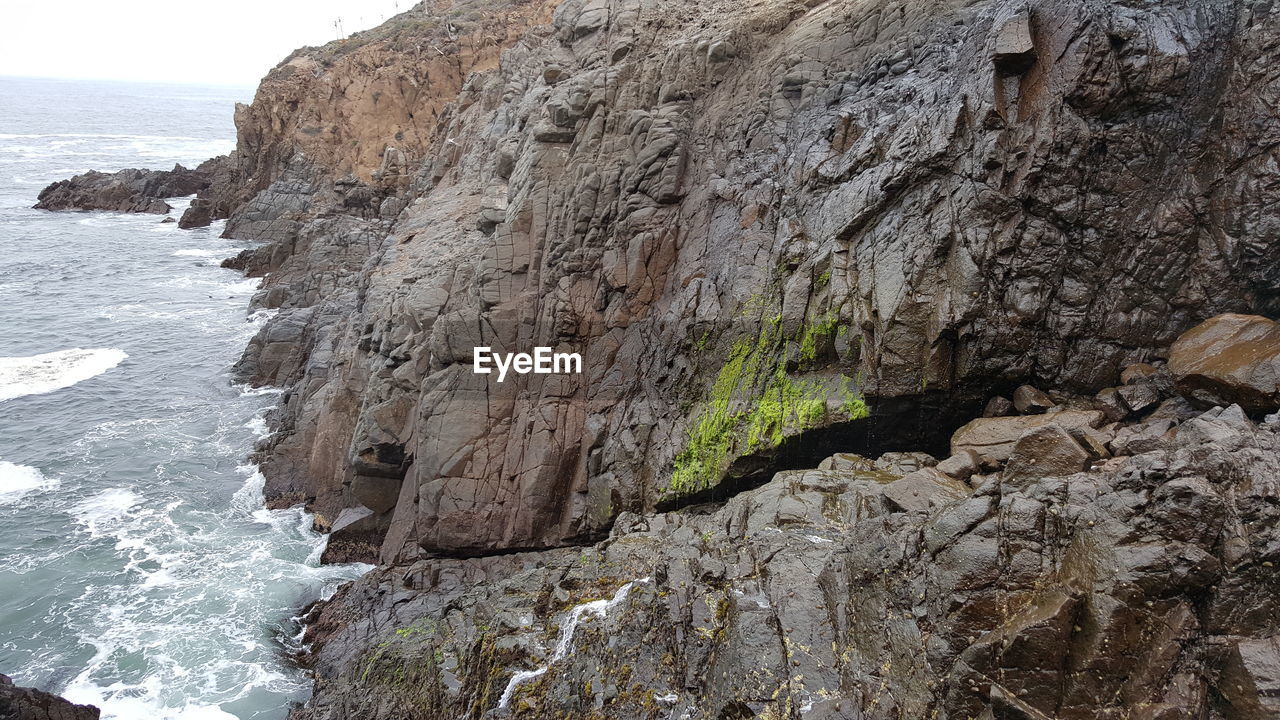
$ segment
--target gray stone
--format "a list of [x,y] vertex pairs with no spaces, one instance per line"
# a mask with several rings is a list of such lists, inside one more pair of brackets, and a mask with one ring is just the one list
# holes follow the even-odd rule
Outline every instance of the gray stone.
[[1035,414],[1044,413],[1055,405],[1052,399],[1045,393],[1029,385],[1023,385],[1016,389],[1013,395],[1013,405],[1020,414]]

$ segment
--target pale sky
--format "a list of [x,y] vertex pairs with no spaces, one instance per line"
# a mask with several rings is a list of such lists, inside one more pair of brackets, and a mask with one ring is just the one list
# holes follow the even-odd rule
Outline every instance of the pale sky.
[[265,73],[298,46],[323,44],[340,36],[334,22],[341,18],[343,36],[371,27],[414,4],[414,0],[213,0],[209,2],[176,2],[168,0],[2,0],[0,8],[0,75],[245,85],[255,85]]

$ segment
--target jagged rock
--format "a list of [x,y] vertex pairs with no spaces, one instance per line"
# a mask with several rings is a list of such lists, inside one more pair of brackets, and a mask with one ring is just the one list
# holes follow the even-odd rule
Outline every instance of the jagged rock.
[[1147,420],[1171,419],[1178,423],[1200,415],[1201,411],[1196,409],[1184,397],[1176,396],[1164,400],[1150,413],[1146,416]]
[[1174,378],[1178,391],[1194,403],[1203,406],[1238,404],[1250,413],[1267,413],[1280,408],[1280,327],[1274,321],[1258,316],[1235,314],[1225,314],[1208,320],[1180,336],[1171,348],[1168,367]]
[[913,451],[915,452],[889,452],[883,454],[875,460],[875,467],[887,472],[899,475],[905,475],[919,470],[936,466],[938,461],[932,456],[923,452]]
[[982,417],[999,417],[1013,414],[1015,410],[1014,405],[1010,400],[1002,396],[994,396],[989,400],[984,409]]
[[1030,478],[1067,476],[1087,469],[1091,458],[1089,453],[1063,428],[1054,423],[1029,430],[1020,437],[1014,446],[1003,474],[1004,479],[1011,481],[1022,481]]
[[[1241,411],[1219,410],[1190,421],[1205,427],[1162,448],[1064,478],[1028,477],[1017,485],[995,482],[906,514],[890,496],[900,484],[820,471],[787,472],[718,506],[620,517],[609,539],[590,547],[467,559],[432,559],[372,572],[317,608],[306,632],[318,681],[314,698],[292,714],[293,720],[463,716],[474,711],[504,716],[495,706],[517,670],[547,668],[536,680],[514,687],[510,707],[535,717],[563,714],[614,718],[717,717],[726,708],[771,718],[805,706],[807,717],[967,717],[1080,718],[1269,717],[1274,711],[1280,604],[1269,567],[1280,543],[1280,485],[1274,482],[1280,439],[1275,430],[1253,427]],[[601,612],[581,612],[564,654],[552,661],[553,646],[574,609],[591,600]],[[936,470],[921,470],[916,478],[936,493]]]
[[961,483],[935,468],[926,467],[909,473],[885,486],[884,495],[893,505],[908,512],[924,512],[945,505],[968,495],[970,490]]
[[1135,414],[1141,414],[1158,405],[1163,398],[1157,388],[1150,384],[1133,384],[1122,386],[1116,389],[1116,393],[1130,411]]
[[877,464],[868,458],[852,453],[839,453],[825,459],[818,465],[818,469],[839,472],[859,471],[870,472],[878,469]]
[[949,476],[962,481],[967,481],[974,473],[978,472],[981,466],[981,459],[975,451],[966,449],[954,454],[937,464],[936,469]]
[[958,454],[967,450],[975,452],[984,467],[995,468],[1008,460],[1020,438],[1029,431],[1048,425],[1054,425],[1068,432],[1087,427],[1094,428],[1100,427],[1105,419],[1102,412],[1068,410],[1051,414],[975,419],[955,432],[951,441],[951,454]]
[[1115,455],[1130,455],[1150,451],[1160,447],[1167,434],[1174,426],[1174,422],[1169,419],[1160,419],[1124,428],[1118,431],[1115,437],[1108,445]]
[[1099,402],[1100,408],[1105,414],[1108,420],[1114,422],[1125,419],[1130,414],[1130,410],[1119,392],[1119,388],[1112,387],[1103,389],[1096,394],[1095,399]]
[[1280,636],[1240,639],[1229,651],[1220,685],[1234,717],[1263,719],[1280,716]]
[[101,711],[97,708],[87,705],[76,705],[62,698],[43,691],[15,686],[10,678],[0,674],[0,720],[98,720]]
[[1013,405],[1020,414],[1034,414],[1043,413],[1055,406],[1054,401],[1045,393],[1031,386],[1023,385],[1016,389],[1013,395]]
[[1131,385],[1151,377],[1160,371],[1154,366],[1147,363],[1137,363],[1128,366],[1121,372],[1120,379],[1122,385]]
[[165,214],[172,209],[163,199],[194,194],[207,187],[211,181],[206,173],[176,165],[172,170],[161,171],[126,169],[111,174],[93,171],[51,184],[40,192],[35,209],[59,211],[70,210]]
[[1001,21],[997,29],[991,53],[992,61],[1001,72],[1012,74],[1019,74],[1027,70],[1036,61],[1036,52],[1031,30],[1031,20],[1030,13],[1023,9]]

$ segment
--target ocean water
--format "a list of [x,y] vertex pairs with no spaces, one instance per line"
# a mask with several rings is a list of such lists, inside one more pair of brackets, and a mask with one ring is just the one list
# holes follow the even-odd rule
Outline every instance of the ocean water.
[[189,166],[234,148],[233,104],[250,98],[251,90],[0,78],[0,671],[18,681],[103,707],[105,719],[285,718],[290,703],[305,698],[310,684],[283,652],[297,641],[296,610],[368,568],[319,566],[324,541],[301,510],[269,511],[262,507],[261,476],[245,459],[253,444],[266,430],[262,415],[274,400],[270,391],[234,387],[226,371],[264,318],[245,315],[256,282],[217,265],[239,249],[215,227],[183,232],[158,216],[44,212],[30,209],[43,185],[88,169]]

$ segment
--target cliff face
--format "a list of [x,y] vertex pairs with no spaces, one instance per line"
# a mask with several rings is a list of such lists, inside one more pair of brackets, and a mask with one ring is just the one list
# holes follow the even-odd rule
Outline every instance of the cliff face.
[[[475,717],[512,712],[537,717],[1101,717],[1183,717],[1264,717],[1276,615],[1256,594],[1270,593],[1268,520],[1275,423],[1260,428],[1238,413],[1151,415],[1150,391],[1113,390],[1124,366],[1163,357],[1178,334],[1218,312],[1280,312],[1275,216],[1279,20],[1267,2],[1012,2],[569,0],[422,5],[378,30],[290,57],[238,114],[239,150],[194,212],[228,217],[228,235],[265,242],[233,262],[265,280],[254,305],[279,311],[248,348],[237,370],[255,383],[285,386],[272,437],[259,451],[271,503],[306,502],[333,531],[328,559],[377,558],[386,566],[316,614],[317,697],[300,717]],[[812,468],[833,451],[937,450],[983,400],[1025,381],[1062,390],[1078,412],[1105,413],[1118,396],[1145,424],[1099,439],[1101,421],[1034,435],[1064,457],[1123,458],[1101,469],[1070,463],[1032,472],[1005,457],[971,486],[898,464],[779,476],[715,509],[698,505],[760,485],[778,470]],[[470,368],[475,345],[510,353],[546,346],[583,355],[582,375],[477,376]],[[610,624],[572,655],[541,636],[586,615]],[[502,697],[512,671],[545,666],[518,697]],[[883,489],[892,480],[927,489],[925,502]],[[1183,526],[1203,511],[1238,528]]]
[[[949,431],[949,413],[1021,379],[1082,391],[1111,384],[1124,364],[1157,356],[1185,328],[1219,311],[1275,311],[1276,271],[1265,208],[1277,198],[1270,174],[1277,122],[1265,99],[1276,81],[1269,57],[1270,15],[1246,3],[1070,4],[841,2],[744,4],[575,1],[560,4],[550,25],[535,25],[548,6],[516,4],[422,60],[409,32],[350,51],[316,75],[334,48],[302,53],[272,72],[253,107],[241,111],[240,168],[261,191],[231,215],[229,234],[273,243],[240,261],[269,276],[258,304],[282,310],[251,347],[241,368],[257,382],[290,385],[274,446],[264,452],[270,492],[283,503],[304,499],[331,521],[345,508],[372,508],[358,527],[386,561],[556,546],[596,537],[622,512],[674,506],[730,479],[777,468],[827,442],[824,427],[871,445],[936,441]],[[514,352],[540,345],[581,352],[588,366],[581,376],[478,377],[469,367],[476,344]],[[430,77],[426,90],[375,91],[407,72]],[[394,129],[404,140],[371,171]]]

